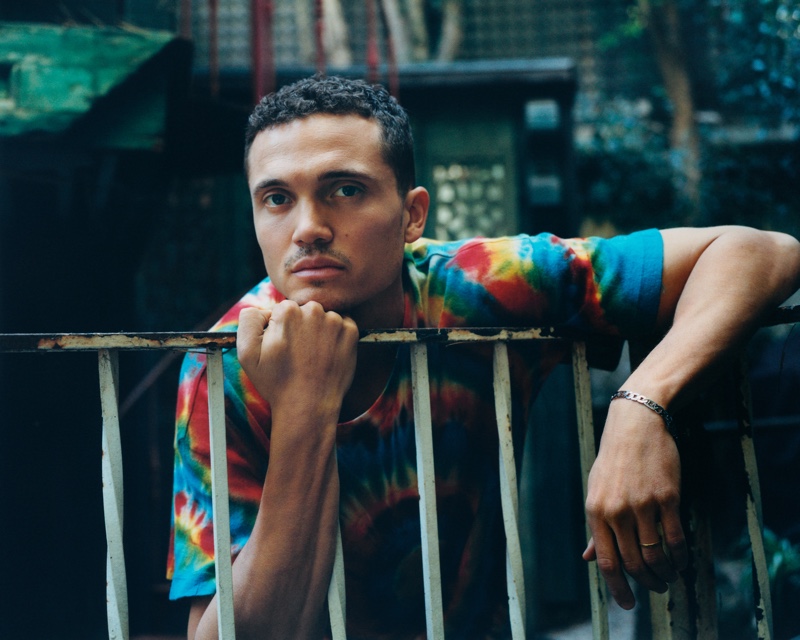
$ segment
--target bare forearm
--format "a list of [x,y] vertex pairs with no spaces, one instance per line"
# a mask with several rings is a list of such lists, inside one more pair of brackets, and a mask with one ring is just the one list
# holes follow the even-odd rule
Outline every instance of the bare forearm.
[[[702,250],[686,279],[679,297],[674,301],[674,315],[670,329],[660,344],[654,349],[626,383],[631,389],[653,397],[666,406],[678,405],[703,379],[705,374],[748,337],[755,328],[764,311],[772,308],[787,298],[800,284],[800,243],[788,236],[733,227],[725,229]],[[669,292],[665,292],[666,306],[670,305]],[[673,309],[667,308],[666,314],[671,316]],[[667,243],[669,232],[664,232]]]
[[[336,462],[336,430],[343,399],[354,377],[359,331],[353,320],[325,310],[316,302],[299,305],[287,299],[270,310],[247,308],[240,312],[237,340],[238,358],[250,381],[270,406],[272,411],[268,468],[253,532],[233,565],[234,615],[238,638],[319,638],[323,634],[323,610],[334,559],[338,518],[339,484]],[[217,638],[217,617],[213,600],[202,614],[195,638]],[[206,602],[197,601],[189,623],[198,618],[198,611]]]
[[[800,285],[800,245],[791,237],[739,228],[664,231],[664,277],[659,320],[671,325],[668,333],[624,383],[626,389],[643,395],[670,409],[680,404],[725,357],[749,336],[764,311],[780,303]],[[593,539],[583,556],[588,560],[596,559],[614,597],[625,609],[634,606],[634,597],[622,569],[647,588],[661,593],[687,564],[687,548],[679,511],[680,466],[677,450],[659,415],[637,403],[620,401],[611,403],[597,458],[590,475],[586,508]],[[661,542],[669,549],[669,557],[662,551]]]
[[[335,549],[339,488],[334,446],[335,426],[334,422],[315,432],[315,437],[299,443],[297,438],[274,438],[271,447],[271,459],[253,532],[233,565],[234,615],[238,638],[321,638],[325,602]],[[212,601],[198,624],[196,639],[217,638],[216,603]]]

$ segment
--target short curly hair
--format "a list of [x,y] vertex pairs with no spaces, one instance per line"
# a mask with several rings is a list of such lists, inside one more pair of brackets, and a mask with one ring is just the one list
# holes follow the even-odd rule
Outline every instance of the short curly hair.
[[244,155],[246,172],[249,153],[255,137],[264,130],[317,114],[342,115],[355,115],[377,121],[381,131],[383,158],[395,174],[398,190],[402,196],[415,186],[415,175],[413,139],[408,113],[381,85],[371,85],[363,81],[333,76],[328,77],[316,75],[285,86],[261,99],[249,117],[246,129]]

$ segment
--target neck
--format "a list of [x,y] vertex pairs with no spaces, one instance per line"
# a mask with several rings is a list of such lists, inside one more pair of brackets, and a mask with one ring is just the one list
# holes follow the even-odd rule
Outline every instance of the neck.
[[367,331],[377,329],[390,329],[402,327],[405,313],[405,299],[402,282],[398,281],[397,285],[379,297],[356,307],[342,311],[341,313],[350,317],[354,320],[360,331]]
[[[350,388],[344,397],[339,421],[351,420],[367,411],[383,392],[394,367],[397,351],[397,345],[376,343],[368,344],[360,343],[358,349],[356,371]],[[401,286],[397,295],[379,305],[372,305],[369,310],[353,309],[351,316],[361,331],[380,329],[399,328],[403,326],[405,300]]]

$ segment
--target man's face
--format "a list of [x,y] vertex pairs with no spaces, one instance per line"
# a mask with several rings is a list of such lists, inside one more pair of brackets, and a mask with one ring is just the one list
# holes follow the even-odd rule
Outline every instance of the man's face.
[[382,157],[380,128],[376,121],[356,116],[315,115],[262,131],[256,136],[248,155],[248,180],[252,201],[256,234],[271,281],[282,294],[300,304],[315,300],[327,309],[352,315],[361,328],[396,325],[402,318],[402,289],[401,268],[405,243],[420,238],[427,213],[428,197],[423,188],[412,189],[403,197],[398,192],[394,173]]

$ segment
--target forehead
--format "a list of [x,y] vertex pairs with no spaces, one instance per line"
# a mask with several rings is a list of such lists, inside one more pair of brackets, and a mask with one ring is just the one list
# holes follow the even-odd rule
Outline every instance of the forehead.
[[316,114],[262,130],[254,139],[248,155],[248,176],[250,180],[261,179],[263,173],[289,169],[296,170],[300,169],[313,170],[323,165],[352,165],[352,169],[369,167],[374,171],[391,170],[384,159],[381,129],[376,120],[354,115],[340,115]]

